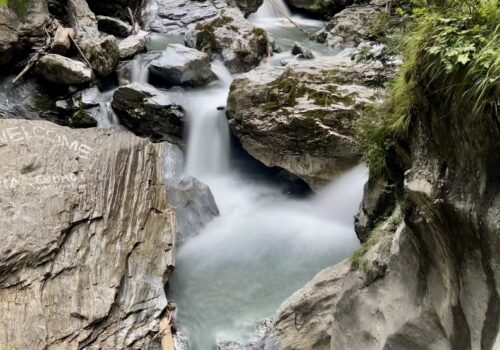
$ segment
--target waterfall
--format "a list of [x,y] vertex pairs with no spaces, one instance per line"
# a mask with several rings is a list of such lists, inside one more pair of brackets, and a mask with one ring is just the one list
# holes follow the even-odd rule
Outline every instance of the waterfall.
[[97,123],[98,128],[105,128],[118,127],[120,124],[118,118],[115,113],[111,105],[111,100],[99,102],[99,112],[95,116]]
[[291,17],[291,13],[284,0],[264,0],[263,4],[253,16],[256,18],[282,18],[286,16]]
[[185,108],[187,112],[189,123],[188,145],[187,150],[186,172],[191,175],[202,178],[206,176],[225,172],[229,170],[229,160],[230,136],[229,129],[225,115],[225,106],[230,84],[232,79],[231,75],[222,63],[217,61],[212,64],[212,70],[219,79],[218,85],[199,91],[193,91],[186,94],[185,101]]

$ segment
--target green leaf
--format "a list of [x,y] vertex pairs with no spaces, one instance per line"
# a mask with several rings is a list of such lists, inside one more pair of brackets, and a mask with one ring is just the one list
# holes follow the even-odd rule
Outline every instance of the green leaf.
[[457,61],[459,63],[465,64],[469,62],[470,60],[469,55],[467,54],[462,54],[458,56]]

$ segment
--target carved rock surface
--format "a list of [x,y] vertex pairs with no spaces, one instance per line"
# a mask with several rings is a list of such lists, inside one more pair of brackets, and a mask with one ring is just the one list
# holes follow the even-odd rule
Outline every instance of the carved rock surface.
[[158,349],[153,338],[158,329],[159,319],[167,304],[164,287],[174,263],[175,213],[169,204],[164,183],[163,162],[169,155],[165,144],[153,144],[130,133],[104,129],[75,130],[42,121],[0,120],[0,149],[2,164],[0,171],[0,234],[3,243],[0,247],[0,343],[2,347],[27,349]]

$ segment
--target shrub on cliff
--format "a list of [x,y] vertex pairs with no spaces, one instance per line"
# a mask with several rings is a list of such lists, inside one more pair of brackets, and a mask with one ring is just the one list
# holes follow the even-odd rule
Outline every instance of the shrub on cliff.
[[404,63],[397,77],[391,86],[387,102],[378,111],[368,111],[359,124],[359,140],[365,155],[365,160],[373,173],[379,173],[384,169],[388,152],[397,138],[404,137],[411,123],[412,114],[417,110],[421,110],[427,101],[439,101],[439,107],[444,116],[459,116],[475,118],[493,114],[498,118],[498,110],[500,103],[500,10],[497,0],[435,0],[427,3],[427,7],[418,7],[418,3],[413,3],[412,15],[416,22],[404,42]]

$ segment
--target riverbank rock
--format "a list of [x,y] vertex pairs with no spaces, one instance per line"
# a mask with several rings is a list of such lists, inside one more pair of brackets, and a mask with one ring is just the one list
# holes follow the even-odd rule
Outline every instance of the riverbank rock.
[[90,81],[93,77],[93,72],[85,63],[55,54],[47,54],[38,61],[36,66],[36,70],[39,75],[46,80],[54,84],[61,85],[79,85]]
[[112,106],[119,118],[122,124],[137,135],[144,137],[148,137],[155,141],[163,141],[168,140],[178,144],[183,137],[184,119],[184,114],[182,108],[170,100],[168,96],[151,86],[137,83],[133,83],[119,88],[114,92]]
[[14,11],[11,6],[0,6],[0,66],[4,65],[10,62],[14,56],[21,55],[24,51],[32,49],[35,46],[43,46],[46,34],[44,30],[50,19],[46,1],[27,1],[25,4],[25,12],[19,14]]
[[67,0],[67,9],[69,22],[72,28],[76,29],[76,33],[79,38],[84,39],[88,38],[90,39],[99,37],[99,33],[97,24],[97,20],[95,15],[90,9],[88,5],[86,0]]
[[325,17],[331,16],[345,8],[348,5],[352,4],[355,1],[351,0],[285,0],[286,3],[293,8],[314,15],[318,16]]
[[241,11],[244,15],[246,17],[255,12],[259,9],[260,6],[262,6],[264,0],[232,0]]
[[103,32],[120,37],[125,38],[131,34],[133,29],[131,25],[117,18],[106,16],[99,15],[97,17],[98,25],[98,29]]
[[300,177],[312,187],[317,188],[333,179],[339,174],[359,162],[360,152],[354,139],[356,131],[354,127],[365,105],[379,102],[383,96],[382,92],[370,86],[377,73],[375,67],[356,63],[348,59],[331,57],[310,61],[304,61],[285,67],[262,66],[236,79],[232,84],[228,100],[227,115],[232,131],[251,155],[268,166],[282,168]]
[[83,40],[80,44],[81,49],[85,56],[89,61],[95,73],[100,76],[104,77],[113,73],[119,64],[120,58],[120,52],[115,36],[109,35],[99,39],[91,39]]
[[382,4],[367,3],[348,7],[335,15],[327,25],[320,31],[314,35],[316,41],[327,44],[329,46],[337,48],[354,47],[358,46],[361,42],[369,40],[372,34],[371,31],[377,20],[384,12],[385,6]]
[[268,45],[272,45],[265,30],[260,28],[256,28],[246,20],[238,10],[232,9],[225,9],[215,18],[203,21],[196,24],[191,24],[188,28],[185,37],[185,41],[186,45],[204,52],[214,57],[220,57],[228,69],[233,73],[239,73],[248,71],[259,65],[260,61],[268,54]]
[[170,85],[180,85],[199,86],[204,85],[216,79],[215,74],[211,71],[210,58],[207,54],[200,51],[186,47],[180,44],[169,44],[166,49],[159,58],[150,63],[148,68],[150,72],[161,78]]
[[147,40],[149,33],[145,31],[139,31],[139,33],[131,35],[121,41],[118,46],[119,48],[119,54],[121,59],[125,59],[130,58],[134,56],[138,53],[146,50]]
[[74,130],[43,121],[0,120],[0,134],[2,165],[0,172],[0,214],[2,244],[0,248],[0,345],[11,348],[22,349],[50,348],[55,349],[102,349],[159,348],[158,338],[154,339],[160,319],[167,305],[165,286],[174,264],[175,214],[168,202],[162,171],[163,161],[169,157],[164,144],[153,144],[130,133],[99,129]]

